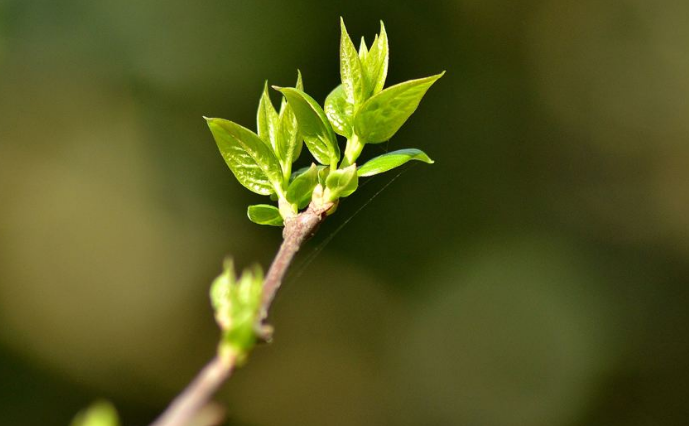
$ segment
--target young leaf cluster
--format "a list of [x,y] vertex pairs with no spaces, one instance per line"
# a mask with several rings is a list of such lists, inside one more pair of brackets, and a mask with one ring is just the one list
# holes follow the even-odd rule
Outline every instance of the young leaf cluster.
[[215,318],[223,334],[218,352],[221,357],[236,357],[239,363],[243,361],[256,343],[256,325],[258,321],[263,288],[263,274],[259,266],[244,270],[241,276],[236,277],[232,260],[226,260],[223,273],[215,279],[211,286],[210,295],[211,301],[215,314]]
[[[382,173],[414,160],[432,164],[432,160],[419,149],[404,149],[387,153],[372,159],[359,167],[356,163],[365,145],[385,142],[392,138],[413,113],[427,91],[445,72],[425,78],[411,80],[385,88],[389,62],[388,38],[383,22],[370,47],[363,37],[357,49],[351,39],[341,19],[340,58],[340,71],[341,83],[326,98],[323,107],[305,92],[300,72],[295,87],[272,87],[283,95],[279,111],[275,109],[270,99],[266,82],[259,104],[257,119],[257,134],[234,122],[217,118],[206,119],[223,158],[240,183],[257,194],[270,196],[278,205],[262,204],[249,206],[248,218],[258,224],[281,226],[313,202],[317,204],[332,203],[335,207],[339,200],[352,194],[358,187],[358,179]],[[292,166],[302,151],[304,143],[315,161],[310,167],[292,173]],[[347,138],[343,154],[340,150],[337,135]]]

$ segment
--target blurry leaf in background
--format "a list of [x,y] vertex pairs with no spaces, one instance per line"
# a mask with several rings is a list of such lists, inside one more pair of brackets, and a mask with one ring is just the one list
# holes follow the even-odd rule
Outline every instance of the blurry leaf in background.
[[108,402],[98,402],[93,404],[88,408],[79,413],[72,422],[71,426],[119,426],[119,420],[117,414],[117,412],[112,404]]

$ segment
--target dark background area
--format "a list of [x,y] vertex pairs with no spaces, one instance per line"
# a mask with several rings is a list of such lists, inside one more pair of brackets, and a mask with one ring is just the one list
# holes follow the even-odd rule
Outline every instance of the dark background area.
[[421,164],[376,177],[343,203],[301,254],[274,307],[275,343],[258,349],[218,397],[228,409],[230,425],[363,425],[628,426],[689,425],[689,3],[679,0],[447,1],[171,1],[7,0],[0,2],[0,425],[66,425],[77,411],[99,397],[114,401],[126,425],[146,425],[213,354],[218,336],[206,293],[227,254],[243,267],[257,260],[266,268],[280,241],[280,230],[251,224],[246,217],[246,205],[264,201],[238,185],[219,155],[201,115],[229,118],[253,129],[262,84],[291,85],[299,67],[308,92],[321,102],[338,81],[339,16],[343,16],[354,39],[371,39],[385,21],[392,49],[388,85],[448,70],[427,95],[417,112],[390,143],[366,148],[364,158],[392,149],[419,147],[437,161],[433,167]]

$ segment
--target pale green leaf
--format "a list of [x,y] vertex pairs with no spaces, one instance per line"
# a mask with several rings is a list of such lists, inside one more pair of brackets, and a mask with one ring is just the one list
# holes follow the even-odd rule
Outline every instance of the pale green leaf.
[[318,181],[318,167],[313,163],[309,169],[295,177],[295,178],[290,184],[286,193],[286,198],[289,203],[296,204],[300,210],[301,209],[307,206],[311,200],[312,193]]
[[370,160],[362,166],[358,168],[357,173],[359,177],[366,177],[376,175],[390,170],[400,166],[412,160],[422,161],[428,164],[433,164],[434,162],[423,151],[416,149],[403,149],[381,155]]
[[278,208],[272,205],[261,204],[257,205],[252,205],[248,207],[247,213],[248,217],[252,222],[263,225],[279,226],[283,226],[283,219]]
[[[283,165],[283,171],[288,174],[291,169],[291,165],[299,156],[301,152],[303,139],[299,131],[298,122],[293,110],[283,97],[281,108],[279,115],[280,135],[278,139],[278,144],[277,151]],[[301,73],[298,70],[298,75],[296,88],[303,91],[303,85]]]
[[389,55],[388,39],[383,22],[381,20],[380,25],[380,34],[376,38],[369,51],[362,63],[366,78],[367,84],[367,96],[375,95],[383,89],[386,79],[388,71]]
[[358,56],[359,54],[360,61],[364,61],[368,52],[368,49],[366,45],[365,38],[362,36],[359,47]]
[[342,84],[340,84],[327,96],[325,103],[325,113],[335,132],[348,138],[352,137],[352,125],[354,106],[348,101]]
[[344,22],[341,17],[340,63],[340,71],[342,84],[348,101],[353,104],[357,105],[365,101],[366,91],[366,79],[358,53],[346,29]]
[[266,81],[262,95],[260,99],[257,115],[257,122],[258,136],[277,154],[279,124],[278,115],[270,99],[268,89],[268,82]]
[[336,170],[332,170],[326,179],[326,188],[324,196],[326,201],[332,201],[349,196],[358,188],[358,178],[355,165],[352,165],[343,169]]
[[340,153],[335,134],[323,110],[317,102],[307,94],[302,91],[295,88],[284,88],[274,87],[278,90],[285,96],[295,115],[299,125],[299,129],[309,150],[318,162],[325,165],[335,164],[339,161]]
[[378,143],[387,141],[395,134],[417,108],[422,98],[433,83],[443,76],[444,72],[437,75],[420,79],[412,80],[392,86],[373,96],[361,106],[354,119],[354,131],[365,143]]
[[282,180],[281,169],[277,158],[271,150],[256,134],[242,126],[228,120],[216,118],[206,118],[209,127],[213,135],[217,145],[225,161],[239,182],[253,192],[263,195],[269,195],[275,192],[275,188],[280,188]]

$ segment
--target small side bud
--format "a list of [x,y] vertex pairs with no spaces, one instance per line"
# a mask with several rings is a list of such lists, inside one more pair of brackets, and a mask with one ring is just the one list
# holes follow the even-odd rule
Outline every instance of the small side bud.
[[78,413],[72,422],[70,426],[119,426],[119,421],[117,412],[113,405],[106,401],[101,401],[93,403],[90,407]]
[[221,358],[236,357],[238,363],[242,363],[257,341],[256,326],[259,320],[263,285],[263,274],[261,268],[257,266],[243,270],[241,277],[236,277],[233,263],[230,259],[225,262],[223,273],[214,280],[210,292],[211,302],[215,312],[215,318],[223,334],[219,348],[218,353]]

